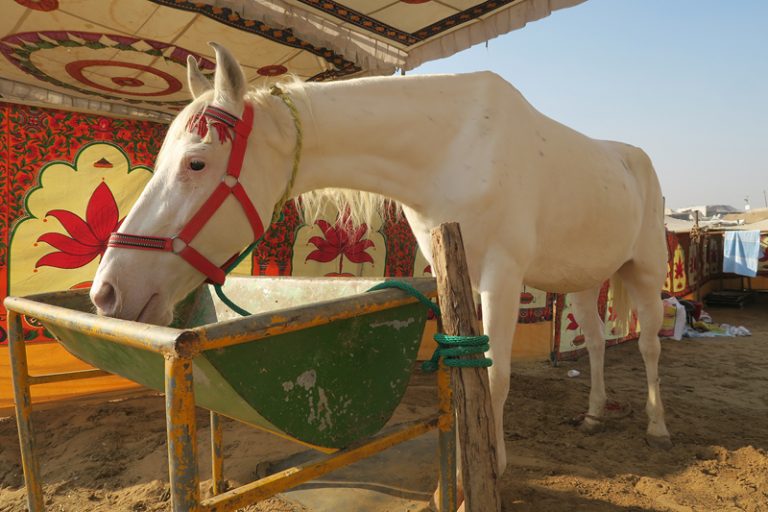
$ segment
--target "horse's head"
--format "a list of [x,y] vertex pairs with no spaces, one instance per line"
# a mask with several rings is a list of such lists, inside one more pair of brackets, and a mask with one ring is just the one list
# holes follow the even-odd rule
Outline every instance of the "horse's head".
[[[284,126],[277,127],[275,119],[261,111],[251,131],[255,103],[246,100],[246,81],[241,69],[231,54],[220,46],[213,44],[218,62],[212,87],[191,57],[188,61],[189,87],[195,99],[172,123],[157,158],[154,175],[118,230],[112,237],[95,276],[90,296],[99,314],[163,325],[172,321],[174,305],[207,278],[213,281],[223,281],[221,266],[261,234],[268,224],[285,182],[254,172],[265,167],[282,170],[287,166],[284,156],[278,164],[285,145],[276,135]],[[259,151],[246,146],[249,138],[258,141]],[[247,177],[244,169],[241,183],[239,175],[243,160],[250,171]]]

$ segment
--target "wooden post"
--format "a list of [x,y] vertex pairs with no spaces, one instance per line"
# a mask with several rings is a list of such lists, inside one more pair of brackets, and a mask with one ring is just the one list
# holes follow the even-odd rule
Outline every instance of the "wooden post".
[[697,269],[697,273],[694,294],[694,300],[701,303],[701,289],[703,274],[703,266],[702,247],[703,249],[702,239],[699,222],[700,220],[699,215],[700,211],[696,210],[694,212],[694,230],[697,239],[695,242],[697,245],[698,249],[695,262]]
[[[485,368],[454,368],[451,380],[457,419],[461,457],[462,477],[464,490],[466,512],[492,512],[501,510],[497,483],[498,473],[493,415],[488,376]],[[437,288],[445,335],[473,336],[480,334],[460,229],[458,223],[446,223],[432,230],[433,269],[437,280]],[[467,358],[483,358],[482,353]],[[493,364],[510,364],[503,360]]]

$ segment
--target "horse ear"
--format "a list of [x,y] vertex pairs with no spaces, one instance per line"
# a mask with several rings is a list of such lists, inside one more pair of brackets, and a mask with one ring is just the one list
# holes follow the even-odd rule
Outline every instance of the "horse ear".
[[193,98],[197,98],[207,91],[211,89],[212,85],[199,69],[196,59],[192,55],[188,55],[187,60],[187,73],[189,89],[192,94]]
[[225,47],[213,42],[208,43],[214,48],[216,55],[216,70],[214,84],[215,96],[217,101],[221,103],[231,103],[237,105],[242,102],[246,92],[246,80],[243,71],[234,57]]

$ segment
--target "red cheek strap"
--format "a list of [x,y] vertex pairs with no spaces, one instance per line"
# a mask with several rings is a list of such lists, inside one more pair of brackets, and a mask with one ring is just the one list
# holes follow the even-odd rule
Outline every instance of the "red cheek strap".
[[[204,111],[203,115],[228,125],[234,133],[234,137],[231,148],[225,176],[176,237],[160,237],[128,234],[115,232],[111,234],[107,246],[116,248],[170,252],[178,255],[189,264],[208,278],[208,283],[223,284],[226,276],[224,269],[238,257],[237,253],[220,267],[216,265],[195,249],[190,244],[212,217],[230,194],[238,201],[251,226],[254,240],[258,240],[264,233],[264,227],[259,214],[239,180],[249,136],[253,122],[253,107],[249,104],[245,104],[242,121],[217,107],[209,107]],[[185,246],[178,251],[174,251],[172,242],[178,238]]]

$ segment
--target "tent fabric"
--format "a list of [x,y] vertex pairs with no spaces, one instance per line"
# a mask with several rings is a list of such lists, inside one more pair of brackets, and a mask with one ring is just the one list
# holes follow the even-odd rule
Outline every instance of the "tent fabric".
[[203,3],[230,9],[250,18],[259,18],[273,24],[290,28],[297,35],[322,41],[326,45],[351,56],[371,71],[389,75],[395,68],[409,70],[429,61],[447,57],[470,47],[523,27],[528,23],[545,17],[557,10],[577,5],[585,0],[505,0],[489,1],[458,0],[450,2],[393,2],[385,4],[363,0],[320,1],[314,0],[271,0],[267,2],[256,0],[202,0]]
[[46,4],[21,0],[5,0],[0,22],[0,89],[5,99],[34,104],[46,104],[120,115],[148,116],[167,121],[192,98],[186,86],[186,62],[188,54],[195,57],[204,73],[211,76],[215,66],[214,51],[206,42],[214,40],[226,46],[236,54],[251,86],[265,86],[290,76],[309,81],[330,80],[363,73],[362,68],[353,61],[333,50],[296,37],[286,30],[267,25],[260,21],[240,18],[230,11],[196,2],[152,2],[144,0],[56,0]]
[[[552,354],[552,361],[576,359],[587,353],[585,336],[574,316],[570,294],[558,294],[555,308],[557,313],[554,322],[554,334]],[[601,289],[598,298],[598,312],[604,323],[604,334],[607,347],[635,339],[639,336],[639,327],[636,315],[632,312],[626,321],[623,330],[612,305],[612,293],[609,281],[605,281]]]
[[447,56],[545,17],[555,10],[575,5],[585,0],[453,0],[446,2],[421,2],[410,0],[383,3],[366,0],[79,0],[4,0],[0,28],[0,93],[5,101],[167,121],[191,98],[186,88],[186,59],[189,54],[197,59],[204,73],[211,74],[214,67],[214,52],[206,42],[214,40],[231,49],[241,64],[251,86],[264,86],[293,76],[306,81],[334,80],[367,75],[389,75],[399,69],[411,69],[424,62]]

